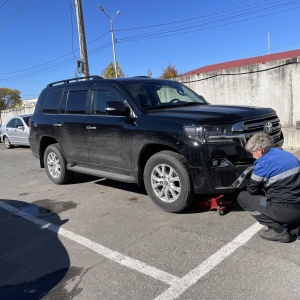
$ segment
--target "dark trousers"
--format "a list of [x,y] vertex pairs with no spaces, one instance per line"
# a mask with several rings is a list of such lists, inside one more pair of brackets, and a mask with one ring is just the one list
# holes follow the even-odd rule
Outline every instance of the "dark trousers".
[[240,205],[244,210],[249,212],[258,222],[267,227],[273,229],[277,232],[283,232],[286,228],[285,223],[291,231],[291,235],[297,235],[300,224],[300,208],[292,208],[285,204],[279,203],[275,203],[265,197],[261,195],[250,195],[247,191],[243,191],[239,194],[237,199]]

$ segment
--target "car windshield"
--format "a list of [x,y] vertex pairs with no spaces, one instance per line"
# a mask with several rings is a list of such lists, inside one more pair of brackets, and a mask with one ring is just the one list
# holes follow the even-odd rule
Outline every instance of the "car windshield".
[[179,83],[174,81],[170,81],[166,80],[156,81],[125,81],[121,83],[126,87],[128,91],[133,97],[139,105],[142,108],[146,110],[153,109],[158,109],[166,107],[175,107],[187,105],[199,105],[208,104],[205,99],[194,92],[185,86]]

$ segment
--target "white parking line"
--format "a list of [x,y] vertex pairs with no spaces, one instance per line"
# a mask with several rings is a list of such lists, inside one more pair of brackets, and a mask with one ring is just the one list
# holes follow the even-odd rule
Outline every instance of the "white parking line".
[[34,223],[38,225],[43,229],[49,230],[67,238],[107,258],[127,267],[149,276],[155,279],[163,282],[169,285],[171,285],[179,280],[179,278],[168,273],[151,266],[122,254],[116,251],[111,250],[84,237],[72,232],[62,228],[56,225],[45,221],[27,213],[19,209],[0,201],[0,207],[14,214]]
[[168,289],[156,298],[154,300],[169,300],[177,298],[189,288],[198,281],[231,254],[250,240],[254,234],[258,232],[263,227],[260,223],[256,223],[247,229],[230,242],[208,258],[185,276],[180,278],[139,261],[122,254],[116,251],[111,250],[84,237],[38,218],[31,215],[19,209],[0,201],[0,207],[12,213],[38,225],[43,229],[49,230],[67,238],[101,255],[122,265],[170,285]]
[[230,242],[208,258],[194,269],[177,282],[173,284],[170,288],[160,295],[154,299],[156,300],[168,300],[177,298],[190,287],[194,284],[220,263],[227,257],[240,247],[250,240],[252,236],[258,232],[264,226],[258,223],[256,223],[250,227],[243,232]]

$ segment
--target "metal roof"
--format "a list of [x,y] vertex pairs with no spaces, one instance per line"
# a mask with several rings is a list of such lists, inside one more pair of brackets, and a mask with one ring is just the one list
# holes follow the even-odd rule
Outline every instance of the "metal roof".
[[296,50],[294,50],[283,52],[261,56],[254,57],[237,60],[211,65],[205,66],[188,72],[181,75],[182,76],[186,76],[204,73],[220,70],[228,69],[248,65],[259,64],[263,64],[267,62],[286,59],[290,58],[294,58],[300,56],[300,49]]

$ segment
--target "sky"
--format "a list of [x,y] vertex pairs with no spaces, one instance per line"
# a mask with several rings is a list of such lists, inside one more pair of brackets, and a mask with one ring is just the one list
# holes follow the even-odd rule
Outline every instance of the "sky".
[[[292,50],[300,48],[300,0],[188,0],[184,1],[174,0],[82,0],[82,5],[90,75],[100,75],[109,63],[113,62],[113,53],[110,26],[110,19],[113,18],[116,59],[126,77],[145,75],[151,72],[153,77],[159,77],[169,65],[173,65],[179,74],[209,65],[251,57]],[[75,0],[0,0],[0,87],[20,90],[22,100],[37,98],[44,87],[49,83],[81,75],[77,70],[77,61],[80,57]],[[105,11],[106,15],[98,8],[100,4]],[[115,14],[120,10],[121,14]]]

